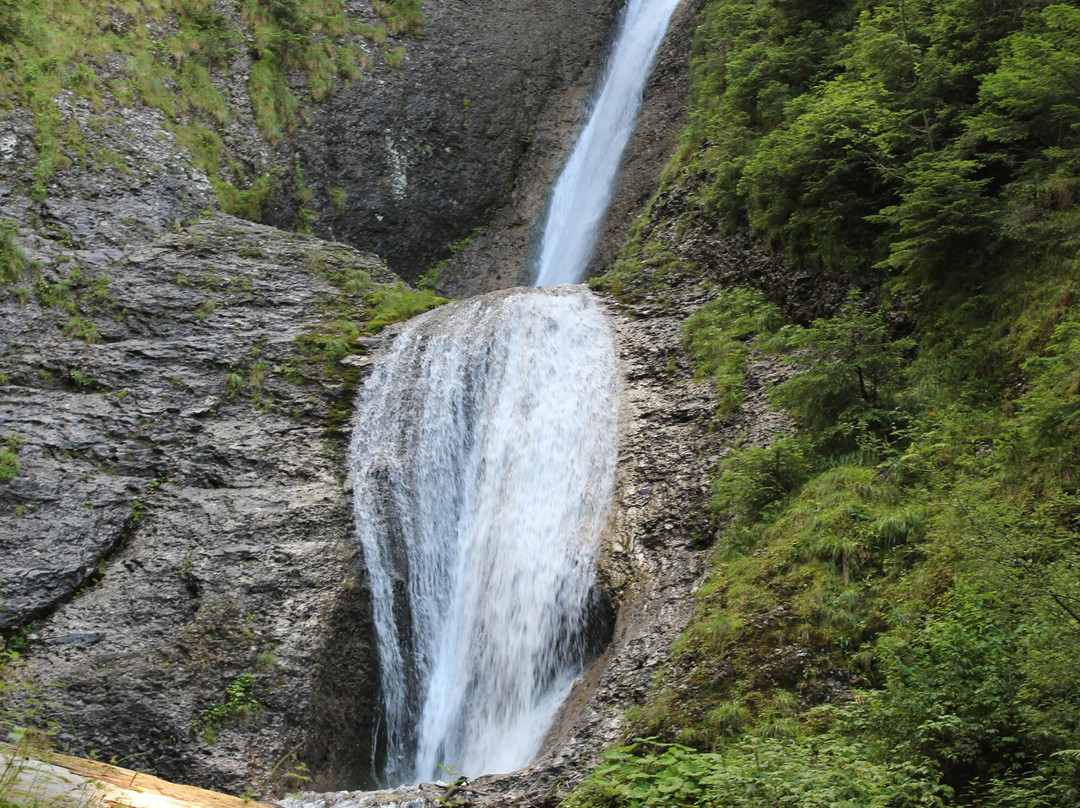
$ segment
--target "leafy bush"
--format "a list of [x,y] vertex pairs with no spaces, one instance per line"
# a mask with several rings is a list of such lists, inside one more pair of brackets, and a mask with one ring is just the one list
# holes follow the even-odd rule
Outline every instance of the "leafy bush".
[[241,721],[262,709],[262,705],[253,695],[256,684],[254,674],[244,672],[226,687],[226,700],[211,705],[199,713],[204,740],[208,743],[212,743],[218,731],[228,723]]
[[807,480],[812,469],[812,461],[804,443],[797,439],[783,439],[767,447],[750,447],[734,454],[720,464],[714,478],[715,497],[710,505],[715,512],[754,523],[769,520],[788,496]]
[[0,0],[0,43],[13,43],[22,33],[22,22],[19,12],[20,0]]
[[20,466],[17,454],[10,449],[0,449],[0,482],[7,482],[16,477],[20,470]]
[[253,221],[261,221],[264,206],[277,187],[273,174],[265,173],[256,178],[247,189],[239,189],[230,182],[214,177],[210,177],[223,212]]
[[961,589],[950,592],[925,625],[905,642],[901,633],[881,648],[885,687],[874,696],[866,713],[867,726],[893,750],[910,759],[930,761],[946,785],[962,791],[975,782],[1020,771],[1032,740],[1019,696],[1023,675],[1013,662],[1018,638],[994,616],[998,606],[992,597]]
[[[743,383],[750,346],[766,346],[775,349],[786,343],[784,338],[776,339],[783,326],[783,320],[778,309],[765,301],[761,294],[742,288],[720,290],[717,299],[701,307],[689,316],[683,326],[683,348],[689,352],[695,361],[695,378],[715,378],[719,415],[726,415],[738,408],[743,399]],[[784,329],[785,337],[789,337],[790,329]]]
[[645,808],[649,806],[743,806],[747,808],[772,808],[786,806],[805,808],[864,808],[868,806],[939,806],[945,790],[920,771],[901,762],[878,762],[864,746],[835,734],[822,734],[792,741],[765,737],[750,738],[720,753],[701,752],[682,746],[645,740],[607,752],[592,776],[563,804],[569,808]]
[[907,354],[915,348],[913,339],[890,339],[882,310],[864,308],[854,293],[838,317],[818,320],[795,336],[795,343],[804,349],[795,359],[805,370],[777,386],[771,393],[771,400],[783,407],[817,436],[821,448],[832,453],[850,451],[874,441],[888,441],[905,419],[897,409],[897,393],[903,386],[903,371],[908,362]]

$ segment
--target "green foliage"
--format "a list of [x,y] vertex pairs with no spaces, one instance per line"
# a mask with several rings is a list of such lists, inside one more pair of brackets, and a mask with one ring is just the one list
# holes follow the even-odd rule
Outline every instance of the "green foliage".
[[43,687],[24,672],[19,649],[25,644],[25,636],[32,628],[32,624],[12,632],[0,641],[0,734],[6,747],[4,755],[0,757],[0,806],[7,808],[66,808],[71,805],[80,808],[85,802],[73,803],[70,799],[60,800],[55,796],[58,779],[43,776],[37,761],[48,752],[59,725],[47,717],[56,713],[57,706],[49,701]]
[[335,213],[341,215],[344,211],[347,199],[347,195],[345,190],[339,186],[335,186],[330,189],[330,197],[331,205]]
[[276,182],[272,174],[264,173],[259,176],[245,189],[239,189],[230,182],[215,177],[211,178],[220,205],[223,212],[253,221],[261,221],[263,208],[276,188]]
[[721,463],[714,478],[715,496],[711,504],[714,511],[729,517],[755,523],[766,521],[776,513],[775,507],[780,504],[808,478],[813,465],[803,441],[790,438],[779,440],[767,447],[749,447],[735,454]]
[[[716,300],[700,308],[689,316],[683,326],[683,348],[690,353],[696,364],[695,379],[715,378],[718,415],[726,415],[737,409],[743,400],[743,382],[747,361],[751,348],[767,346],[774,350],[784,347],[785,339],[778,336],[784,323],[779,310],[766,302],[760,294],[747,289],[735,288],[720,291]],[[790,337],[790,328],[784,335]]]
[[419,35],[424,17],[420,0],[373,0],[372,6],[376,12],[386,23],[391,32],[395,34]]
[[100,341],[100,335],[96,326],[93,321],[86,317],[78,315],[72,315],[63,328],[64,336],[82,339],[88,344],[94,344]]
[[397,46],[392,49],[385,51],[383,55],[384,63],[389,70],[398,70],[403,66],[406,54],[406,49],[402,46]]
[[241,722],[259,711],[263,706],[254,696],[256,680],[252,673],[244,673],[239,676],[225,688],[225,700],[210,705],[199,713],[203,737],[207,743],[213,743],[216,735],[226,724]]
[[800,372],[773,388],[769,401],[793,415],[799,432],[766,445],[737,447],[716,465],[712,509],[721,528],[695,615],[647,703],[630,716],[630,733],[660,740],[614,751],[570,804],[1057,806],[1075,804],[1080,742],[1080,540],[1080,382],[1080,306],[1077,302],[1080,174],[1080,14],[1074,5],[1030,0],[891,0],[870,3],[709,0],[695,37],[691,118],[656,195],[602,285],[624,296],[648,288],[650,299],[666,300],[668,287],[703,280],[672,257],[745,225],[790,261],[834,280],[855,277],[866,292],[803,329],[740,324],[739,290],[727,290],[688,320],[683,341],[700,374],[718,378],[721,404],[740,387],[744,356],[769,349],[762,333],[780,334]]
[[9,448],[0,449],[0,483],[9,481],[17,476],[20,470],[20,465],[16,452]]
[[283,134],[293,132],[299,124],[299,104],[286,83],[285,69],[273,52],[265,52],[250,70],[248,87],[257,124],[263,137],[272,145],[277,145]]
[[920,155],[911,161],[906,185],[897,204],[880,208],[879,212],[867,215],[868,221],[889,224],[895,236],[889,247],[889,254],[878,266],[895,270],[916,281],[945,276],[956,266],[973,267],[986,260],[1001,237],[995,225],[1001,212],[987,193],[991,178],[978,175],[983,168],[979,162],[959,156],[956,151],[944,151]]
[[76,368],[69,369],[69,378],[76,389],[82,391],[87,391],[95,389],[99,387],[99,383],[92,377]]
[[381,286],[366,296],[366,301],[369,308],[366,328],[371,331],[378,331],[392,323],[404,320],[448,302],[446,298],[440,297],[430,290],[413,290],[400,283]]
[[349,295],[357,295],[374,290],[375,285],[368,269],[358,263],[353,255],[346,253],[337,253],[329,249],[315,248],[308,252],[305,262],[306,269],[329,282],[337,288]]
[[1023,770],[1022,760],[1037,748],[1019,696],[1023,672],[1012,663],[1018,644],[1013,632],[995,616],[996,605],[991,597],[960,590],[948,595],[923,627],[905,642],[901,633],[881,650],[885,686],[871,701],[864,717],[874,732],[888,738],[890,747],[906,757],[930,761],[944,783],[959,790],[974,782]]
[[350,354],[358,351],[357,341],[360,335],[360,330],[352,320],[340,317],[324,323],[318,331],[305,334],[296,339],[297,347],[308,356],[309,360],[323,362],[327,369],[337,370],[337,363]]
[[901,763],[875,761],[860,744],[835,735],[825,734],[794,742],[771,738],[753,738],[720,753],[699,752],[687,747],[646,740],[610,751],[588,781],[563,804],[571,808],[644,808],[648,806],[741,806],[763,808],[779,806],[864,808],[868,806],[938,806],[944,789],[920,777],[921,771],[908,769]]
[[607,290],[622,299],[633,299],[646,289],[656,290],[685,272],[689,268],[686,262],[679,259],[660,241],[645,240],[633,231],[644,223],[644,219],[639,219],[632,230],[631,235],[611,269],[604,275],[589,280],[589,284],[594,288]]
[[26,264],[25,256],[16,239],[18,231],[18,224],[10,221],[0,221],[0,284],[18,282],[22,277]]
[[0,0],[0,43],[12,43],[22,34],[23,26],[19,8],[20,4],[19,0]]
[[233,398],[243,390],[244,386],[244,378],[242,374],[234,371],[226,374],[224,384],[227,398]]
[[1072,5],[1020,0],[991,4],[966,0],[814,4],[822,13],[810,13],[782,0],[712,0],[706,7],[695,39],[691,120],[665,178],[689,194],[687,220],[719,214],[728,225],[747,224],[790,259],[827,272],[860,272],[871,266],[903,275],[913,286],[946,284],[984,274],[987,263],[1014,250],[1016,237],[1063,239],[1071,226],[1078,174],[1076,86],[1080,43],[1080,16]]
[[[357,77],[368,59],[354,38],[365,33],[346,19],[341,0],[242,0],[240,24],[206,0],[167,0],[123,6],[124,25],[116,25],[95,6],[68,0],[39,0],[30,4],[4,0],[0,6],[0,40],[8,47],[10,68],[0,75],[0,93],[33,112],[36,162],[27,192],[36,200],[45,200],[53,174],[74,164],[105,162],[126,172],[136,169],[108,150],[89,150],[77,123],[61,114],[55,100],[65,88],[89,100],[95,109],[103,112],[107,95],[121,106],[144,104],[161,109],[180,143],[191,149],[197,166],[209,175],[226,205],[235,204],[228,186],[243,188],[255,181],[247,170],[224,169],[224,147],[220,139],[229,118],[228,102],[215,83],[250,41],[255,59],[249,73],[249,96],[257,124],[268,141],[276,144],[284,133],[293,131],[305,118],[301,102],[290,88],[289,70],[305,78],[311,100],[317,104]],[[237,204],[241,212],[250,210],[249,199]],[[127,62],[119,73],[113,63],[119,59]]]
[[903,370],[914,347],[913,339],[890,339],[883,311],[864,307],[854,292],[838,317],[815,321],[812,326],[795,334],[794,341],[802,350],[795,359],[805,370],[775,388],[770,398],[798,419],[803,426],[817,433],[824,449],[833,453],[853,450],[877,441],[887,441],[903,421],[903,414],[897,411],[896,393],[903,387]]
[[892,160],[894,130],[902,125],[881,106],[876,87],[839,78],[824,85],[819,93],[808,94],[784,107],[791,119],[762,137],[746,164],[735,190],[745,196],[749,224],[795,261],[807,256],[828,271],[858,271],[869,249],[882,238],[869,218],[893,199],[892,176],[888,167]]
[[441,262],[426,269],[416,283],[417,288],[423,290],[435,290],[437,286],[441,272],[445,262]]

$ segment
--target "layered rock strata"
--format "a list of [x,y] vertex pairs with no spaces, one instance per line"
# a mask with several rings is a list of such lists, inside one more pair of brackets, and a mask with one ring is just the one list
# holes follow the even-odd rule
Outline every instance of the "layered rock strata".
[[375,690],[363,575],[350,550],[351,500],[344,488],[343,448],[359,368],[326,361],[319,351],[328,328],[357,302],[319,276],[346,269],[386,282],[394,278],[377,259],[353,250],[215,214],[189,228],[134,249],[56,251],[54,242],[40,240],[28,251],[41,276],[29,297],[13,286],[0,289],[0,417],[5,437],[17,436],[19,474],[0,486],[0,556],[3,560],[0,621],[25,635],[29,670],[51,693],[61,746],[79,754],[96,753],[179,780],[241,793],[282,785],[302,761],[312,776],[347,781],[363,769]]

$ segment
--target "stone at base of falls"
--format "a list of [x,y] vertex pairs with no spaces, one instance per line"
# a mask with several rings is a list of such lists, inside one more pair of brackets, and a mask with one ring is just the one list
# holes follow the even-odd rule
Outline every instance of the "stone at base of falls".
[[447,799],[446,794],[450,787],[435,783],[430,783],[417,786],[404,786],[397,789],[369,792],[304,793],[282,799],[279,804],[284,808],[427,808],[447,804],[440,801]]
[[0,744],[0,771],[5,772],[5,784],[11,785],[4,797],[31,805],[42,805],[51,808],[105,808],[109,806],[126,806],[130,808],[272,808],[268,804],[174,783],[143,773],[95,761],[42,751],[32,758],[24,756],[8,744]]

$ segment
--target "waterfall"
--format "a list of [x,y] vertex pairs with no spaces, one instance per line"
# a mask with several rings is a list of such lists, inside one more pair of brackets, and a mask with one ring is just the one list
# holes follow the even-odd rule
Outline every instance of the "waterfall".
[[378,634],[385,711],[386,779],[390,783],[441,776],[440,764],[472,776],[521,768],[535,755],[555,713],[590,655],[590,605],[594,606],[594,557],[615,470],[617,374],[611,335],[596,299],[584,290],[566,287],[547,291],[515,290],[446,306],[411,321],[366,384],[360,398],[351,449],[357,531],[368,565]]
[[652,62],[679,0],[628,0],[601,88],[588,119],[554,188],[540,247],[535,284],[539,286],[581,282],[612,193],[621,157],[635,125]]
[[635,121],[649,67],[678,0],[629,0],[601,89],[587,125],[552,195],[537,284],[552,289],[514,290],[447,305],[408,322],[360,393],[350,451],[357,538],[369,573],[380,665],[383,712],[377,749],[385,785],[416,782],[454,771],[470,776],[515,770],[532,761],[573,683],[596,653],[595,618],[601,606],[595,585],[595,558],[613,486],[617,439],[617,369],[612,337],[597,300],[585,289],[553,285],[581,280],[621,157]]

